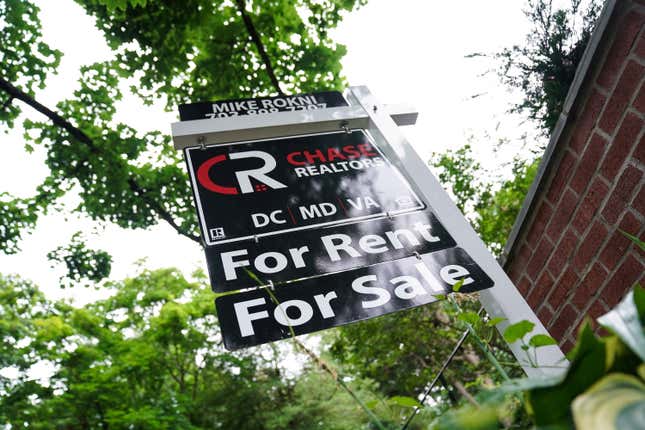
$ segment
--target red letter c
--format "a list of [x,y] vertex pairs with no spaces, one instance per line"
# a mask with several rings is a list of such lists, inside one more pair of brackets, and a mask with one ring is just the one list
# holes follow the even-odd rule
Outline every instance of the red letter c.
[[226,155],[222,154],[211,158],[206,161],[198,168],[197,173],[197,177],[200,184],[205,188],[211,191],[222,194],[233,195],[238,194],[238,190],[234,187],[227,187],[219,185],[215,183],[211,180],[209,176],[209,172],[212,166],[225,160],[226,160]]

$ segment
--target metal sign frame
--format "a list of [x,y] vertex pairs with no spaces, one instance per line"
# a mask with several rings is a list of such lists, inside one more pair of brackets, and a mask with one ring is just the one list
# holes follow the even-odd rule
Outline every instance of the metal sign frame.
[[[479,292],[481,303],[490,316],[505,318],[497,327],[501,334],[510,324],[527,319],[536,325],[530,335],[549,333],[482,241],[399,129],[397,125],[413,125],[416,121],[417,113],[410,105],[399,105],[389,106],[380,104],[365,85],[348,88],[346,97],[351,106],[291,112],[281,112],[250,116],[186,121],[172,124],[172,131],[175,148],[220,144],[244,140],[253,140],[334,131],[341,129],[366,129],[388,158],[401,160],[400,171],[418,192],[453,238],[495,282],[495,287]],[[541,347],[536,349],[538,368],[528,364],[527,354],[516,341],[509,347],[529,377],[561,374],[567,361],[559,347],[555,345]]]

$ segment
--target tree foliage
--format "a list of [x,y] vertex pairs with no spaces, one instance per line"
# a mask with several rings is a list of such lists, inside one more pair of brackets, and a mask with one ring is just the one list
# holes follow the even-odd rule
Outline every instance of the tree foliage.
[[532,26],[523,44],[505,49],[497,55],[502,64],[500,75],[502,82],[512,88],[520,89],[523,100],[513,107],[512,111],[524,113],[548,134],[553,130],[561,112],[565,98],[575,75],[576,70],[592,33],[600,8],[599,2],[595,0],[587,1],[585,6],[582,0],[571,0],[568,8],[554,8],[551,0],[528,0],[525,14]]
[[[583,0],[571,0],[568,8],[554,8],[551,0],[527,0],[525,14],[532,26],[523,44],[504,49],[495,56],[501,64],[499,75],[502,82],[510,88],[520,90],[522,97],[521,102],[513,106],[510,111],[523,114],[547,134],[551,132],[559,117],[564,101],[592,32],[600,9],[598,2],[591,0],[583,4]],[[440,181],[452,194],[456,204],[464,212],[479,235],[494,253],[500,254],[538,169],[540,151],[544,146],[537,140],[530,149],[533,156],[513,158],[510,179],[497,180],[491,179],[499,176],[483,168],[475,159],[470,141],[460,148],[433,155],[431,165],[435,167]]]
[[[113,295],[79,309],[61,301],[50,302],[31,284],[14,277],[0,277],[0,325],[2,336],[0,351],[0,369],[13,369],[12,376],[0,376],[0,426],[41,428],[94,429],[208,429],[219,428],[252,429],[346,429],[367,428],[367,417],[345,392],[338,390],[333,380],[308,366],[297,379],[288,378],[278,362],[277,349],[266,348],[260,353],[230,353],[224,350],[218,325],[213,314],[212,292],[202,276],[195,282],[189,282],[175,270],[144,271],[136,277],[106,285]],[[380,399],[368,382],[355,379],[352,383],[356,393],[367,401]]]
[[[158,132],[140,133],[130,125],[114,120],[118,104],[127,90],[139,95],[143,104],[162,99],[172,111],[182,102],[339,88],[345,83],[340,72],[340,60],[346,49],[329,38],[328,31],[338,24],[344,14],[363,2],[355,0],[300,1],[218,2],[199,0],[184,2],[138,1],[77,1],[93,16],[115,54],[112,60],[83,66],[77,89],[54,107],[43,106],[36,99],[32,88],[36,82],[43,86],[45,74],[55,70],[60,54],[41,42],[36,7],[29,2],[2,0],[0,4],[8,36],[2,47],[5,57],[22,51],[28,54],[15,61],[3,61],[0,88],[11,101],[10,110],[20,100],[47,116],[45,120],[28,119],[24,123],[28,144],[42,145],[46,153],[46,163],[51,173],[31,199],[18,199],[4,192],[0,197],[7,210],[2,211],[2,226],[0,237],[0,250],[17,253],[23,235],[33,228],[38,217],[71,189],[79,192],[82,201],[76,209],[96,220],[112,222],[126,228],[146,228],[162,220],[182,235],[199,243],[192,201],[180,156],[171,146],[169,137]],[[12,127],[16,115],[4,118],[5,125]],[[53,58],[48,62],[43,59],[44,53]]]
[[[0,102],[0,126],[5,132],[15,126],[15,122],[22,110],[20,105],[16,103],[14,95],[7,91],[3,82],[13,82],[20,85],[25,94],[32,96],[40,89],[44,89],[47,76],[56,71],[62,54],[43,40],[38,15],[39,10],[32,2],[16,0],[1,0],[0,5],[0,78]],[[62,193],[56,181],[48,178],[38,187],[34,196],[29,198],[18,198],[0,190],[0,250],[6,253],[16,253],[19,249],[19,242],[27,231],[33,228],[38,218]]]
[[66,246],[60,246],[47,254],[47,258],[51,261],[57,263],[63,263],[66,269],[66,273],[60,280],[62,286],[71,286],[82,282],[97,283],[110,275],[112,258],[106,251],[92,249],[88,248],[82,238],[82,232],[78,232],[73,235],[70,243]]
[[[426,386],[438,373],[443,363],[457,343],[464,330],[460,315],[444,303],[438,303],[433,306],[426,306],[404,312],[396,313],[356,324],[343,327],[329,335],[330,354],[351,372],[376,382],[381,392],[389,397],[400,396],[415,398],[424,391]],[[466,386],[476,386],[480,384],[491,384],[497,380],[491,366],[482,356],[476,345],[469,339],[462,347],[445,373],[438,387],[431,394],[437,405],[433,413],[438,414],[462,397],[454,387],[459,384]],[[512,361],[512,356],[494,327],[484,327],[484,336],[498,355]],[[477,300],[467,297],[461,297],[461,304],[465,311],[476,315]],[[513,374],[518,369],[510,369]]]
[[511,176],[507,179],[500,181],[493,179],[496,175],[485,169],[476,160],[470,144],[466,144],[460,148],[446,151],[441,154],[434,154],[430,162],[434,168],[442,184],[452,195],[456,204],[469,220],[482,239],[494,253],[500,254],[523,203],[525,197],[537,171],[539,160],[515,158],[511,165]]
[[[19,84],[26,93],[34,96],[36,89],[44,89],[47,75],[55,71],[59,64],[62,53],[45,42],[42,37],[40,21],[38,17],[38,9],[32,2],[17,0],[2,0],[0,4],[0,65],[0,76],[7,81]],[[20,106],[12,102],[13,97],[5,92],[0,99],[0,124],[6,124],[10,129],[21,111]]]
[[91,14],[97,18],[97,26],[104,34],[111,48],[117,52],[116,60],[128,76],[137,76],[137,93],[149,100],[164,95],[172,109],[177,104],[191,101],[256,96],[269,93],[284,92],[291,93],[341,87],[345,82],[340,75],[340,59],[345,53],[345,48],[334,43],[328,36],[328,31],[337,25],[344,11],[351,11],[356,5],[356,0],[294,1],[253,1],[237,0],[229,2],[206,0],[194,0],[179,2],[76,0]]

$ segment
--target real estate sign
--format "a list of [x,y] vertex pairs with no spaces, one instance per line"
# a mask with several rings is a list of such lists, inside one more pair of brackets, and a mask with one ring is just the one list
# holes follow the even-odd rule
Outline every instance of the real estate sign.
[[[367,131],[340,128],[334,131],[217,144],[210,142],[184,149],[205,249],[212,288],[215,292],[244,291],[217,297],[216,305],[225,345],[229,350],[247,347],[288,337],[291,329],[297,334],[308,333],[430,303],[439,295],[448,293],[460,280],[464,293],[493,287],[494,282],[455,240],[442,224],[409,176],[395,153],[377,144]],[[348,104],[340,93],[329,92],[297,96],[263,98],[185,105],[180,108],[182,120],[202,120],[208,117],[214,123],[245,114],[252,122],[254,115],[279,112],[310,111]]]

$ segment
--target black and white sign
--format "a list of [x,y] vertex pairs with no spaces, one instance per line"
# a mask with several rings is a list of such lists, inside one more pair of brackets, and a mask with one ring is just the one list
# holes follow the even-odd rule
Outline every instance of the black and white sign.
[[206,246],[262,237],[275,234],[333,225],[348,221],[390,216],[424,209],[425,205],[419,198],[405,179],[363,131],[341,132],[218,145],[204,148],[195,147],[184,149],[198,211],[199,220]]
[[181,121],[204,119],[223,118],[235,116],[255,115],[278,112],[302,111],[333,107],[347,106],[348,104],[340,92],[332,91],[288,96],[267,97],[248,99],[236,99],[213,102],[205,102],[179,105],[180,117]]
[[216,306],[226,349],[234,350],[290,337],[289,325],[299,335],[342,325],[430,303],[437,300],[436,295],[447,294],[458,281],[463,280],[462,292],[470,292],[490,288],[494,283],[461,248],[452,248],[417,257],[411,257],[295,282],[275,289],[274,294],[280,304],[278,307],[264,288],[216,298]]
[[275,241],[272,237],[205,247],[211,283],[214,291],[221,292],[259,286],[258,278],[262,285],[268,285],[270,281],[275,285],[296,279],[362,267],[382,262],[435,251],[455,246],[455,242],[432,213],[428,210],[318,229],[291,232],[279,235]]
[[[469,292],[491,287],[494,283],[456,243],[397,167],[399,161],[388,159],[365,131],[342,131],[186,148],[185,154],[203,236],[211,284],[216,293],[252,288],[247,291],[217,297],[216,305],[225,345],[232,350],[290,337],[290,325],[298,335],[350,323],[433,302],[438,294],[446,294],[459,279],[464,281],[462,291]],[[238,100],[180,106],[181,120],[258,115],[271,112],[306,110],[348,105],[340,93],[331,92],[296,96]],[[275,288],[276,304],[268,293],[267,287]]]

